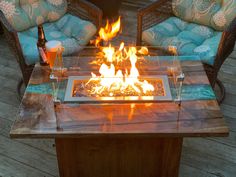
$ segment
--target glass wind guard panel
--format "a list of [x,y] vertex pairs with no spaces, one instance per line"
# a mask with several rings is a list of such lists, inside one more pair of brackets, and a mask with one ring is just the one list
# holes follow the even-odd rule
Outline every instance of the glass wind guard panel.
[[[93,47],[88,47],[83,50],[77,56],[65,57],[63,59],[63,69],[62,74],[57,80],[57,88],[56,92],[57,98],[55,101],[59,101],[62,103],[86,103],[93,102],[97,103],[110,102],[147,102],[170,101],[176,100],[178,92],[179,83],[177,81],[177,77],[182,71],[182,70],[178,56],[169,56],[166,51],[161,48],[149,49],[149,53],[148,56],[140,55],[137,61],[136,66],[140,74],[139,78],[141,81],[145,80],[153,84],[155,89],[153,93],[143,94],[132,93],[128,93],[122,94],[118,92],[110,94],[111,93],[104,94],[98,95],[100,94],[95,95],[88,93],[86,89],[92,89],[90,88],[84,88],[88,80],[92,77],[91,72],[96,73],[94,74],[99,75],[98,71],[101,65],[99,62],[98,55],[101,50],[97,48]],[[125,67],[130,68],[129,63],[124,62],[117,67],[123,68]]]

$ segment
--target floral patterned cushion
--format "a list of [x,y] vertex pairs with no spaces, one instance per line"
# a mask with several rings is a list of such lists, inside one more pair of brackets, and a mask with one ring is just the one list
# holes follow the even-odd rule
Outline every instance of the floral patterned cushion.
[[214,61],[217,51],[219,43],[221,38],[222,32],[215,31],[215,30],[209,27],[193,23],[189,23],[182,20],[176,17],[171,17],[166,20],[146,30],[142,34],[142,40],[149,45],[153,45],[162,46],[167,48],[168,46],[173,45],[177,47],[178,53],[180,55],[197,55],[201,58],[203,62],[213,65]]
[[66,13],[67,9],[67,1],[65,0],[0,0],[0,9],[4,14],[8,21],[16,31],[23,31],[28,29],[31,27],[48,22],[52,22],[57,20],[59,19]]
[[214,28],[215,30],[222,31],[229,25],[236,16],[236,0],[172,0],[172,8],[175,15],[180,18],[186,21],[196,23]]
[[[87,45],[89,41],[96,32],[97,31],[96,27],[92,23],[71,15],[70,14],[66,14],[59,20],[55,22],[50,23],[46,23],[43,25],[47,41],[48,40],[57,40],[61,41],[65,50],[63,54],[64,55],[69,55],[77,52],[83,48],[83,46]],[[36,63],[39,59],[39,57],[37,49],[37,39],[38,41],[37,27],[33,27],[28,30],[20,32],[18,32],[18,36],[24,56],[28,65]]]

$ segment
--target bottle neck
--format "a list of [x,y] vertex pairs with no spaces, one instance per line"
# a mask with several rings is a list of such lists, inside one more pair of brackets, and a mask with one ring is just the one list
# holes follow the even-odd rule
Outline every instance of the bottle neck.
[[47,42],[46,37],[45,39],[45,34],[43,29],[43,25],[39,25],[38,28],[38,40],[43,42]]

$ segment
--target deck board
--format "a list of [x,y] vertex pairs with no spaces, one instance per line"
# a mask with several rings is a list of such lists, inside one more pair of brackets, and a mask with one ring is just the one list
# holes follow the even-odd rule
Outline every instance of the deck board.
[[20,141],[13,141],[10,139],[6,137],[0,135],[0,154],[5,154],[6,157],[10,157],[16,161],[21,162],[21,163],[32,167],[36,169],[40,169],[43,173],[45,173],[49,174],[53,176],[57,176],[58,174],[58,169],[56,163],[55,165],[56,157],[56,156],[37,149],[24,144],[19,142]]
[[[209,174],[209,176],[212,175],[215,177],[231,177],[235,176],[236,170],[235,166],[236,164],[229,161],[225,158],[220,158],[214,155],[214,152],[209,152],[206,148],[204,151],[200,151],[199,152],[198,147],[192,148],[187,146],[183,146],[181,164],[187,165],[187,166],[196,168],[201,172],[205,172]],[[198,172],[195,174],[188,174],[189,177],[201,177]],[[201,144],[201,146],[205,147],[205,144]],[[201,142],[201,138],[197,141]],[[180,172],[180,177],[182,177],[182,175]]]
[[[53,141],[47,140],[43,140],[44,145],[40,145],[40,142],[28,140],[22,140],[18,141],[9,139],[8,134],[12,121],[16,118],[14,116],[17,112],[17,107],[19,106],[19,102],[15,103],[17,101],[8,101],[13,97],[17,96],[15,90],[20,71],[15,60],[13,55],[10,53],[3,36],[0,36],[0,90],[2,97],[0,97],[0,141],[4,143],[4,153],[0,153],[0,176],[3,177],[13,176],[20,177],[31,176],[38,177],[47,176],[45,177],[57,176],[56,167],[57,169],[57,162],[55,156],[55,149],[52,147]],[[223,82],[226,87],[227,96],[221,107],[221,109],[230,128],[230,136],[226,138],[198,138],[200,139],[189,138],[185,140],[182,155],[180,173],[180,177],[187,177],[191,176],[196,177],[215,177],[217,176],[234,177],[236,173],[236,165],[234,157],[229,157],[232,153],[236,151],[236,104],[236,99],[232,99],[231,97],[236,97],[236,81],[235,77],[236,57],[236,46],[235,49],[222,67],[219,78],[223,79]],[[32,160],[39,160],[47,156],[53,157],[50,162],[51,163],[49,167],[45,167],[45,165],[38,166],[37,168],[31,164]],[[130,22],[129,24],[136,22],[135,17],[134,8],[126,7],[120,11],[125,13],[129,17],[125,20]],[[17,150],[22,147],[25,153],[27,151],[27,156],[22,157],[24,160],[16,159],[11,151],[12,145],[16,151]],[[32,157],[34,157],[34,151],[37,151],[37,159]],[[132,29],[136,30],[136,25],[133,24]],[[217,156],[213,150],[213,149],[217,149]],[[53,170],[48,174],[50,166]],[[134,32],[132,37],[136,37],[136,32]],[[132,9],[131,13],[126,11]],[[6,83],[8,79],[9,83]]]
[[5,154],[0,154],[0,174],[1,177],[32,177],[30,176],[39,177],[54,177],[56,176],[45,173],[41,170],[40,169],[36,169],[30,166],[17,161],[16,160],[11,158],[12,157],[5,156]]

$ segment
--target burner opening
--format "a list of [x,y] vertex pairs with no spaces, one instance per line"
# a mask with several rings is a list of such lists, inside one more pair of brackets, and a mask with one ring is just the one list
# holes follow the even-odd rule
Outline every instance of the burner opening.
[[[141,82],[145,80],[149,83],[153,85],[154,89],[153,91],[148,90],[145,92],[137,92],[133,87],[129,86],[125,89],[116,89],[115,85],[110,88],[104,89],[99,92],[93,88],[99,88],[99,81],[95,80],[91,82],[88,82],[90,76],[69,76],[67,86],[65,97],[66,102],[103,102],[110,102],[114,101],[115,102],[119,101],[124,102],[129,102],[152,101],[169,101],[172,99],[168,79],[168,77],[164,75],[158,75],[156,76],[151,76],[141,77],[140,80]],[[136,84],[135,87],[139,88],[143,85]],[[117,79],[115,78],[108,78],[111,79]]]

